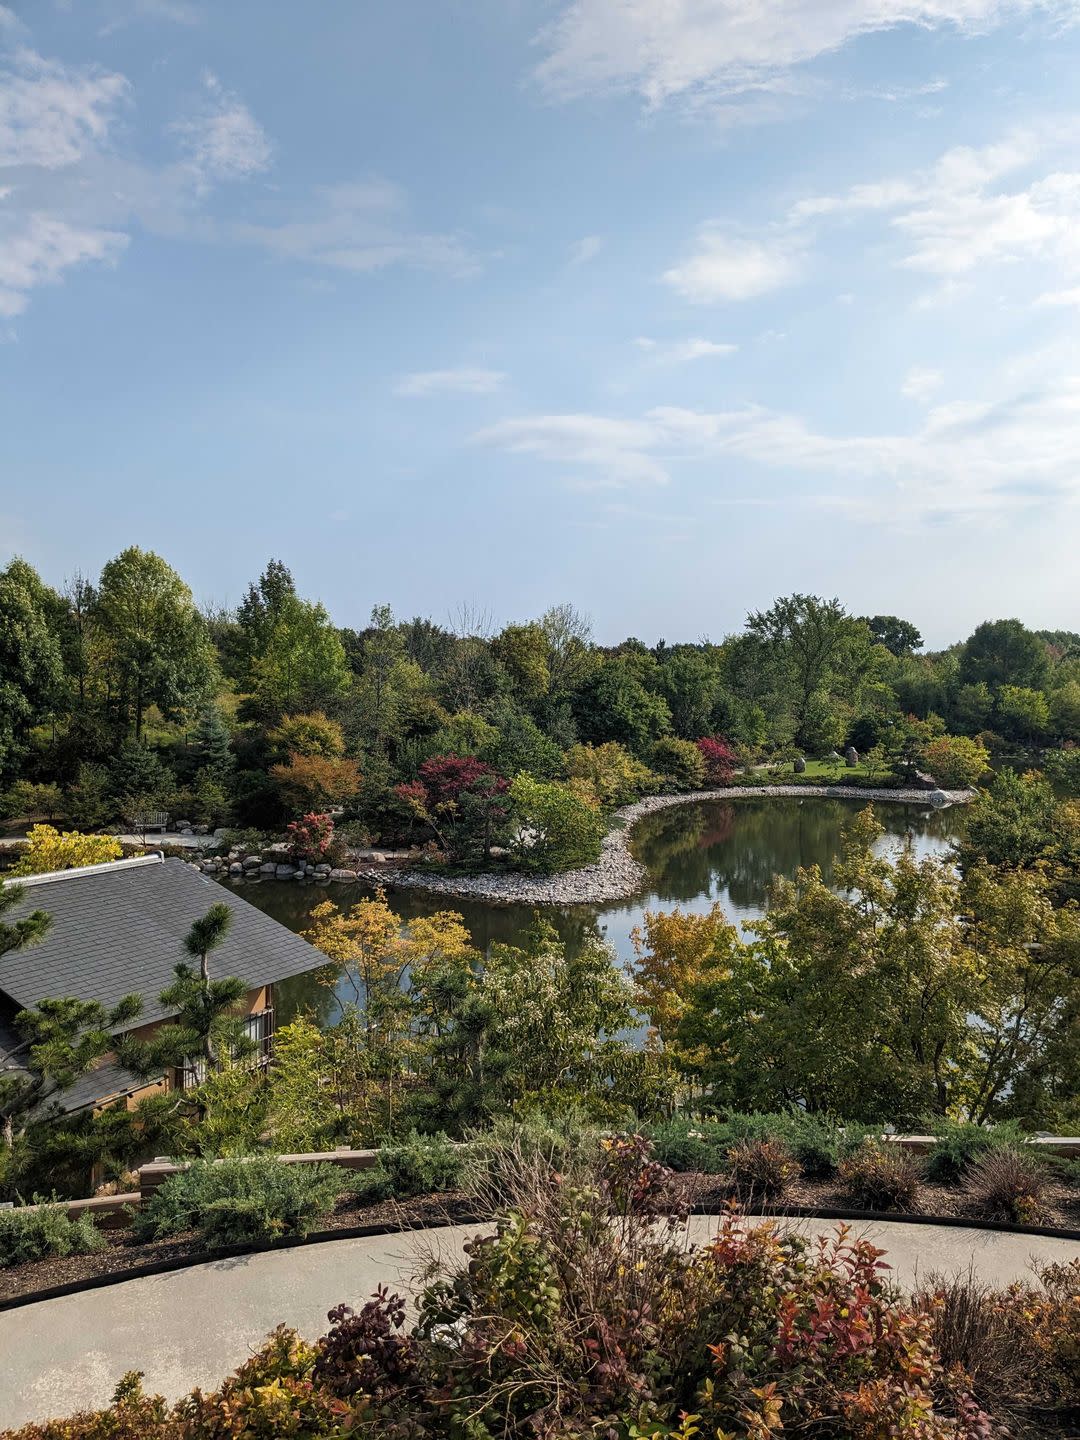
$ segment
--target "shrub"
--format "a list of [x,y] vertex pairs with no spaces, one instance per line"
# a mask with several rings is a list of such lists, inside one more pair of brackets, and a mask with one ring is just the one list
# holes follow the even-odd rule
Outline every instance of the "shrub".
[[799,1166],[781,1141],[767,1140],[745,1140],[732,1147],[727,1153],[726,1176],[729,1188],[740,1200],[775,1199],[782,1197],[799,1173]]
[[728,1169],[728,1150],[743,1141],[763,1140],[780,1135],[781,1117],[757,1114],[732,1115],[722,1119],[713,1116],[697,1117],[677,1116],[649,1127],[646,1132],[654,1145],[656,1158],[674,1171],[696,1171],[707,1174],[722,1174]]
[[8,1210],[0,1210],[0,1269],[53,1256],[88,1253],[102,1249],[107,1243],[87,1213],[73,1219],[69,1218],[66,1205],[36,1202],[32,1207],[18,1207]]
[[925,1159],[927,1179],[953,1184],[964,1177],[978,1160],[994,1149],[1021,1143],[1021,1135],[1017,1127],[1008,1124],[987,1129],[971,1123],[947,1122],[939,1128],[935,1144]]
[[878,1211],[906,1211],[911,1209],[917,1194],[921,1176],[921,1167],[911,1155],[897,1146],[887,1142],[868,1140],[851,1156],[841,1162],[838,1172],[842,1189],[858,1207]]
[[864,1127],[845,1126],[829,1117],[801,1112],[794,1112],[782,1120],[779,1133],[788,1149],[808,1179],[827,1179],[835,1175],[842,1160],[856,1150],[865,1138]]
[[462,1184],[463,1160],[461,1148],[452,1144],[445,1135],[423,1136],[414,1132],[399,1144],[383,1146],[380,1151],[380,1166],[388,1182],[392,1195],[399,1199],[457,1189]]
[[663,789],[670,791],[693,791],[701,788],[705,782],[706,761],[695,742],[669,737],[663,737],[655,742],[650,755],[651,768],[661,779]]
[[210,1249],[261,1243],[289,1235],[305,1235],[316,1221],[329,1213],[349,1181],[340,1168],[329,1165],[284,1164],[274,1157],[262,1156],[216,1161],[198,1160],[166,1181],[136,1214],[134,1228],[139,1239],[163,1239],[195,1229]]
[[1037,1158],[1017,1148],[990,1150],[970,1169],[966,1190],[973,1204],[985,1218],[1019,1224],[1035,1224],[1042,1213],[1046,1184],[1044,1169]]
[[726,741],[719,737],[702,737],[696,743],[705,765],[705,779],[708,785],[718,787],[730,785],[738,760],[737,754]]
[[104,863],[121,858],[123,852],[121,844],[114,837],[82,834],[72,831],[60,833],[50,825],[38,824],[28,831],[28,844],[10,873],[14,876],[27,876]]

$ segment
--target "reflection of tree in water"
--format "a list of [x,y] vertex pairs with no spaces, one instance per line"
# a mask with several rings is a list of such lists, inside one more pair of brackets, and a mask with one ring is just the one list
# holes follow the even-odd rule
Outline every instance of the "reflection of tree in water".
[[[727,890],[732,903],[741,910],[762,910],[774,876],[793,876],[798,868],[818,864],[827,883],[831,882],[833,862],[840,848],[842,832],[859,807],[846,801],[817,798],[780,798],[708,803],[655,812],[641,823],[635,836],[634,852],[650,871],[651,887],[660,899],[686,901]],[[955,819],[950,813],[924,815],[918,808],[887,803],[878,805],[877,812],[891,844],[903,839],[910,832],[941,842],[954,833]]]

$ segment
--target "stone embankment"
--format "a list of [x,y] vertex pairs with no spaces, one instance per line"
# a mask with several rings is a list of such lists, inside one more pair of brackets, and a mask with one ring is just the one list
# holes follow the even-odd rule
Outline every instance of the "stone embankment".
[[644,867],[630,854],[629,843],[632,826],[644,816],[669,807],[693,802],[758,797],[834,798],[911,803],[938,808],[971,800],[975,791],[868,789],[840,786],[769,786],[739,787],[646,798],[616,810],[613,825],[604,840],[600,859],[594,864],[552,876],[532,877],[511,873],[456,877],[435,875],[414,869],[386,869],[371,873],[359,871],[356,877],[400,888],[416,888],[442,895],[499,904],[555,905],[595,904],[628,898],[641,891],[647,875]]

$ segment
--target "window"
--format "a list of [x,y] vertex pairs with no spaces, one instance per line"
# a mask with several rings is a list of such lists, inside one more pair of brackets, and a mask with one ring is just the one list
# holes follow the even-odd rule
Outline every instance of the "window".
[[[253,1068],[265,1068],[270,1059],[274,1030],[274,1012],[271,1007],[244,1018],[244,1032],[256,1049],[244,1060]],[[183,1065],[177,1068],[175,1075],[174,1088],[185,1090],[195,1088],[207,1078],[207,1063],[205,1058],[186,1057]]]

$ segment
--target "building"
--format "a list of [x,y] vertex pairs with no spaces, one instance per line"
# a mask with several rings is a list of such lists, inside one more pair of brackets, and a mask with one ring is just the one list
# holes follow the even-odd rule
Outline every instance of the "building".
[[[249,1033],[263,1062],[270,1054],[274,1029],[274,985],[326,963],[319,951],[229,889],[213,881],[182,860],[154,855],[8,881],[25,889],[24,897],[5,918],[10,923],[40,908],[52,916],[52,926],[41,943],[0,956],[0,1053],[14,1044],[13,1015],[50,997],[95,1000],[110,1008],[132,992],[143,996],[143,1008],[130,1033],[145,1037],[173,1018],[158,998],[173,979],[176,964],[189,959],[182,944],[190,928],[217,901],[229,905],[234,922],[210,961],[214,977],[237,976],[249,987],[242,1005]],[[123,1098],[132,1101],[161,1088],[183,1088],[199,1079],[195,1069],[172,1071],[150,1082],[138,1079],[108,1057],[56,1099],[64,1112],[100,1107]]]

